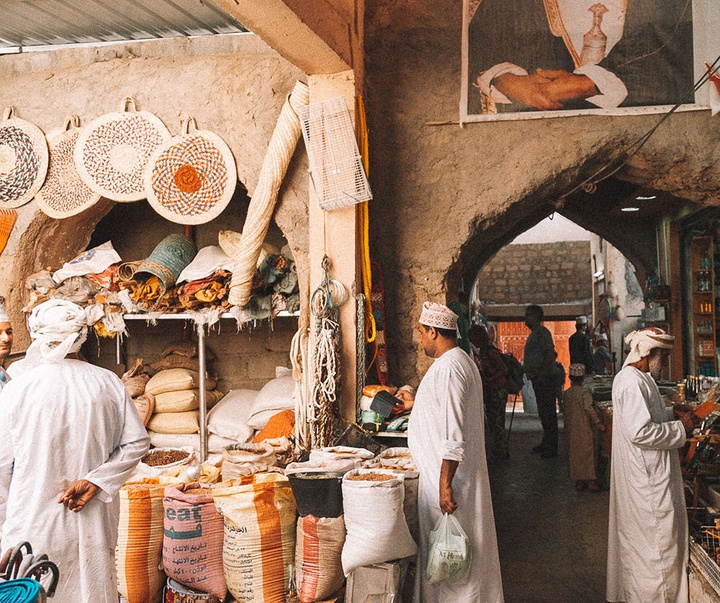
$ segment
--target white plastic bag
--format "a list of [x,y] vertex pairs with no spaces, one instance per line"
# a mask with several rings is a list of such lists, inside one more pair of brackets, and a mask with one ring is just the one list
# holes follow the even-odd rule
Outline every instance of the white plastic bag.
[[457,519],[453,515],[443,514],[430,534],[429,540],[430,544],[428,554],[426,569],[426,578],[430,584],[442,582],[461,584],[466,583],[471,563],[471,549],[469,540]]

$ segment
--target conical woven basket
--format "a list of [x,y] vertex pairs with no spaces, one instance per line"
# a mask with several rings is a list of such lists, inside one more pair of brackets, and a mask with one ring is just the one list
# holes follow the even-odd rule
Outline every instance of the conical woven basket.
[[14,107],[9,107],[4,110],[0,126],[0,208],[14,208],[22,206],[33,198],[42,185],[46,175],[48,164],[48,149],[44,134],[36,125],[16,117]]
[[35,197],[38,207],[47,215],[53,218],[66,218],[77,214],[92,206],[100,199],[101,195],[93,191],[82,181],[76,167],[74,159],[74,150],[81,132],[79,118],[76,114],[67,118],[62,129],[52,131],[47,136],[49,151],[49,162],[47,174],[44,184]]
[[150,112],[136,110],[134,98],[126,97],[123,101],[122,111],[109,113],[94,120],[84,129],[76,143],[74,157],[76,166],[81,179],[90,189],[104,197],[118,202],[132,202],[145,198],[144,175],[150,157],[157,148],[171,137],[167,128],[160,119]]
[[145,177],[145,190],[148,201],[155,211],[165,218],[175,223],[193,225],[206,223],[218,216],[228,205],[235,190],[237,179],[235,161],[227,144],[213,132],[197,130],[194,118],[188,118],[183,124],[183,134],[174,137],[156,149],[149,161]]

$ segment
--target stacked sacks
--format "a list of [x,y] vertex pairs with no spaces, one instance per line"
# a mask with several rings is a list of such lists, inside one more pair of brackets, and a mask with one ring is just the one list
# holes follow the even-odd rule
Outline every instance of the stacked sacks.
[[[163,434],[193,434],[199,432],[199,373],[188,369],[177,368],[160,371],[147,382],[145,392],[154,396],[155,401],[154,412],[147,425],[148,429],[153,432]],[[215,380],[209,377],[205,381],[206,389],[206,404],[209,409],[222,398],[222,393],[214,390]]]
[[300,517],[297,525],[295,559],[296,581],[299,600],[303,603],[311,603],[317,600],[329,598],[341,588],[344,581],[341,554],[345,541],[345,527],[341,486],[342,474],[355,463],[346,461],[331,461],[336,471],[329,470],[322,467],[313,466],[312,462],[302,463],[291,463],[286,469],[286,474],[292,487]]

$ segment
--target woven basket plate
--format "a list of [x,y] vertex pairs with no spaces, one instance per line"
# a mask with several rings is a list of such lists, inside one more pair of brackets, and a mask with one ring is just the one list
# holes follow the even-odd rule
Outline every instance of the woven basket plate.
[[38,206],[45,214],[53,218],[66,218],[77,214],[92,206],[100,199],[101,195],[93,191],[83,182],[78,173],[74,160],[74,150],[81,131],[78,116],[73,116],[66,119],[64,128],[50,132],[47,137],[49,148],[49,162],[47,174],[44,184],[35,197]]
[[94,192],[114,201],[125,202],[137,201],[146,197],[143,183],[144,173],[151,155],[160,145],[170,139],[170,133],[161,120],[148,111],[136,111],[131,97],[123,100],[124,110],[131,101],[132,110],[125,110],[104,115],[94,120],[82,131],[75,146],[74,157],[78,172],[83,182]]
[[15,208],[23,205],[33,198],[42,185],[46,175],[48,164],[48,149],[44,134],[38,127],[27,121],[14,117],[14,108],[10,107],[5,110],[0,126],[0,208]]
[[235,190],[237,179],[235,161],[227,144],[216,134],[189,127],[190,119],[184,128],[187,132],[172,139],[158,148],[151,158],[145,177],[145,190],[149,203],[161,216],[175,223],[190,225],[206,223],[218,216],[228,205]]

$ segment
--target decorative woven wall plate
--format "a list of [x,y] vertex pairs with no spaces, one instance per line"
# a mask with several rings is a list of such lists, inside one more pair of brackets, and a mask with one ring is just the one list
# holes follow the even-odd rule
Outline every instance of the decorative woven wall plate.
[[93,120],[82,132],[75,146],[74,159],[79,174],[84,183],[93,191],[111,200],[122,202],[136,201],[145,198],[145,192],[143,184],[144,173],[151,155],[160,145],[170,139],[170,133],[162,121],[150,112],[136,110],[134,98],[126,97],[123,101],[122,111],[106,114]]
[[189,118],[183,122],[183,133],[158,147],[151,157],[145,176],[145,192],[150,205],[163,217],[175,223],[190,225],[206,223],[218,216],[227,206],[235,190],[237,179],[235,161],[227,144],[213,132],[197,130],[195,119]]
[[23,205],[33,198],[42,185],[46,175],[48,164],[48,149],[44,134],[36,125],[16,117],[14,107],[9,107],[4,110],[0,124],[0,208],[15,208]]
[[75,215],[94,205],[102,196],[90,189],[83,181],[78,173],[74,159],[74,149],[81,133],[79,118],[76,114],[67,118],[62,129],[51,131],[47,136],[49,151],[49,160],[48,169],[44,184],[36,195],[35,200],[41,210],[48,216],[61,219]]

